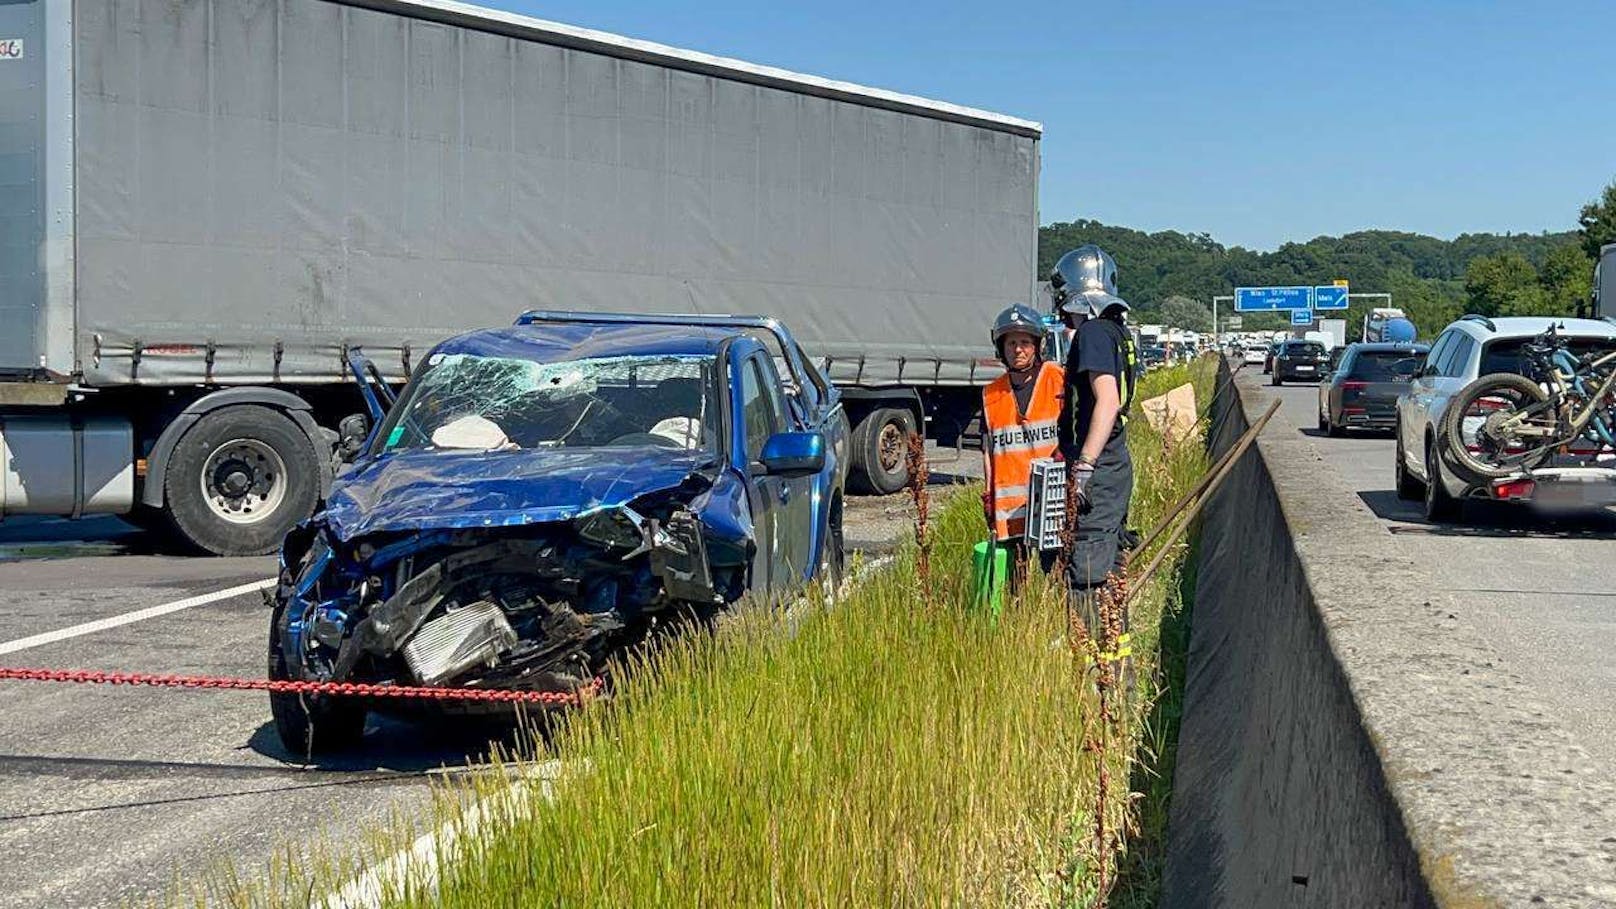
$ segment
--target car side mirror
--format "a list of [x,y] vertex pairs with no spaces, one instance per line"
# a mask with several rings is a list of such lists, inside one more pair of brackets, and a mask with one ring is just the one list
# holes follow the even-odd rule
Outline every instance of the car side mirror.
[[788,479],[808,476],[822,471],[826,463],[826,440],[822,432],[784,432],[774,434],[766,440],[759,459],[766,474]]
[[359,456],[370,433],[370,421],[365,414],[353,414],[341,420],[338,427],[337,453],[342,463],[351,463]]

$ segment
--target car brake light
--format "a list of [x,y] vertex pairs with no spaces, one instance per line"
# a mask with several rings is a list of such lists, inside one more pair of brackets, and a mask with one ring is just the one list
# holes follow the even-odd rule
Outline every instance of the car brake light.
[[1478,398],[1473,403],[1476,410],[1487,412],[1494,412],[1502,410],[1510,406],[1508,402],[1493,398]]
[[1366,412],[1366,408],[1361,406],[1344,406],[1342,409],[1344,414],[1361,414]]
[[1535,490],[1535,482],[1528,479],[1499,482],[1494,484],[1492,491],[1494,498],[1501,500],[1520,500],[1529,499]]

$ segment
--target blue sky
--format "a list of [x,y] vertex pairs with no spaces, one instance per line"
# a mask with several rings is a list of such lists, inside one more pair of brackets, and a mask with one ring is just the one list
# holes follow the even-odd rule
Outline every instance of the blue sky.
[[1027,117],[1045,123],[1040,197],[1043,222],[1088,218],[1148,230],[1207,231],[1221,242],[1268,250],[1284,242],[1367,228],[1402,229],[1448,237],[1467,231],[1532,232],[1574,228],[1577,210],[1616,175],[1616,77],[1609,76],[1609,52],[1616,38],[1616,3],[1350,2],[1334,3],[1042,2],[900,4],[838,0],[783,6],[722,0],[698,3],[481,0],[485,4],[539,17]]

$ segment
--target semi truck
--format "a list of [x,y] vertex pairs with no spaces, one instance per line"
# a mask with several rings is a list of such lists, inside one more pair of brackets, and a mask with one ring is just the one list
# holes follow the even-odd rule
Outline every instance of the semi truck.
[[1366,343],[1382,342],[1413,343],[1417,335],[1416,328],[1400,308],[1373,308],[1365,316],[1362,331],[1362,340]]
[[0,514],[120,515],[213,554],[267,553],[320,503],[364,420],[356,364],[372,362],[386,383],[402,383],[436,342],[468,329],[505,324],[524,309],[766,314],[782,319],[845,395],[853,489],[890,493],[907,481],[903,445],[908,432],[958,433],[979,405],[979,388],[1000,372],[986,336],[994,312],[1034,297],[1040,128],[1037,122],[452,2],[430,0],[13,0],[0,6],[0,453]]

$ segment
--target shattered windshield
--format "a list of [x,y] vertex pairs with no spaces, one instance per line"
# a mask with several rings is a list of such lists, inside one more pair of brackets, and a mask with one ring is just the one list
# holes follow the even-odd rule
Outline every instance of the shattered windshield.
[[527,359],[466,354],[434,354],[390,414],[380,436],[377,451],[417,448],[468,450],[499,450],[540,448],[637,447],[716,450],[718,415],[715,404],[713,356],[642,356],[610,357],[543,363]]

